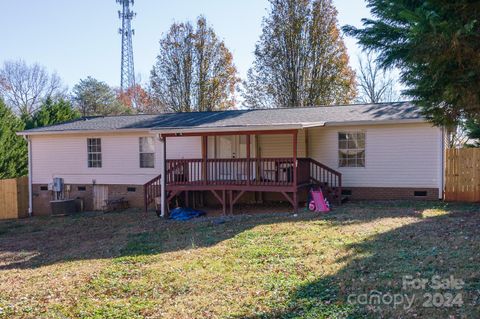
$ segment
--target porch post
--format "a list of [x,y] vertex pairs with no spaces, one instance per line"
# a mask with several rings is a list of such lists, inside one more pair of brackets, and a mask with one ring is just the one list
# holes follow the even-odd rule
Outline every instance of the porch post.
[[298,165],[297,160],[297,141],[298,131],[296,130],[292,133],[293,143],[293,183],[296,188],[297,184],[297,169]]
[[166,181],[167,177],[166,162],[166,137],[164,137],[160,135],[160,141],[162,150],[161,171],[161,181],[160,179],[161,184],[160,186],[161,192],[161,217],[165,217],[166,216],[167,204],[167,198]]
[[295,130],[292,135],[293,141],[293,193],[293,198],[294,206],[293,204],[294,213],[298,213],[298,200],[297,195],[298,190],[297,183],[297,172],[298,168],[297,157],[297,144],[298,130]]
[[305,146],[305,157],[308,158],[310,153],[309,146],[309,131],[308,129],[304,129],[305,139],[304,138]]
[[247,134],[246,137],[246,142],[247,166],[247,185],[250,185],[251,179],[251,143],[250,134]]
[[207,168],[208,148],[208,136],[202,136],[202,177],[204,185],[208,184],[207,183]]

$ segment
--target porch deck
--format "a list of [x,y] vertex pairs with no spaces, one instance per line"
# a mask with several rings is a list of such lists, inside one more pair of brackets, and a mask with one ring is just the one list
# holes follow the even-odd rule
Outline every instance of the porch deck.
[[[245,192],[274,192],[281,193],[292,204],[294,211],[298,211],[298,191],[303,188],[307,188],[313,185],[321,186],[330,202],[340,203],[342,181],[340,173],[310,158],[242,158],[238,159],[180,159],[166,160],[166,188],[167,204],[175,197],[184,193],[187,199],[190,191],[210,191],[222,206],[226,215],[228,205],[231,214],[233,211],[233,207]],[[145,199],[145,210],[154,202],[156,197],[161,197],[161,174],[144,185]]]

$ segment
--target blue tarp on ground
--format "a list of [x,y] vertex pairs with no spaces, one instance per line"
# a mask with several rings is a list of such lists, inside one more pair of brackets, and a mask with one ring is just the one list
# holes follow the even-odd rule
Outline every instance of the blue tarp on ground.
[[179,207],[170,211],[170,217],[168,218],[179,221],[184,221],[188,220],[205,215],[205,212],[189,208],[185,208]]

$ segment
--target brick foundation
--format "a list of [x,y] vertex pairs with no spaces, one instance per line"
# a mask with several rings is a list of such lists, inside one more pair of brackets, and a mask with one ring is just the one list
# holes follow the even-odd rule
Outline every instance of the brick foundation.
[[343,187],[342,190],[343,196],[346,196],[354,200],[439,200],[439,192],[438,188],[393,188],[371,187]]
[[[438,188],[397,188],[363,187],[343,187],[344,195],[350,199],[355,200],[438,200]],[[237,203],[244,204],[253,204],[262,202],[266,203],[273,202],[281,202],[288,203],[288,201],[281,193],[273,192],[257,193],[257,196],[252,192],[246,192]],[[214,206],[219,205],[218,200],[209,191],[204,193],[205,204]],[[298,196],[299,202],[306,202],[308,195],[308,189],[305,188],[299,191]],[[415,192],[419,192],[416,197]],[[182,194],[182,200],[184,195]]]
[[[392,188],[370,187],[343,187],[343,194],[353,200],[438,200],[438,188]],[[124,197],[129,201],[130,207],[139,208],[143,208],[144,202],[143,185],[108,185],[108,189],[109,197]],[[45,184],[33,184],[33,213],[38,216],[51,214],[50,202],[53,198],[53,191],[43,190],[40,188],[48,186]],[[84,204],[84,210],[89,211],[93,210],[93,185],[81,185],[67,184],[70,188],[70,192],[66,192],[66,198],[77,199],[82,199]],[[263,202],[288,202],[281,193],[269,193],[257,194],[257,196],[252,192],[246,192],[239,201],[239,203],[256,203],[263,199]],[[204,197],[206,206],[215,206],[220,204],[218,202],[210,192],[205,192]],[[300,202],[304,202],[307,197],[307,190],[302,190],[298,197]],[[196,195],[198,203],[200,195]],[[191,194],[190,201],[194,200]],[[417,191],[417,196],[414,195]],[[129,192],[128,188],[131,188]]]
[[[144,200],[143,185],[108,185],[108,191],[109,197],[125,197],[129,202],[130,207],[143,208]],[[50,202],[53,198],[53,192],[48,190],[44,190],[41,188],[45,188],[49,185],[43,184],[32,184],[33,198],[33,214],[36,216],[45,216],[51,214]],[[93,211],[93,185],[79,184],[65,184],[65,190],[67,190],[69,186],[71,191],[65,191],[65,197],[71,199],[83,199],[84,211]],[[127,190],[131,187],[131,191]]]

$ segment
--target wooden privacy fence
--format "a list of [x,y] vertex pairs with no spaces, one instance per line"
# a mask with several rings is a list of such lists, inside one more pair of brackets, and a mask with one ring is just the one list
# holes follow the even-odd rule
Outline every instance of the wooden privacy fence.
[[445,175],[445,201],[455,201],[478,202],[480,201],[480,149],[476,148],[468,148],[466,149],[447,149],[446,152]]
[[8,219],[23,218],[28,216],[28,177],[19,177],[21,178],[12,179],[0,180],[0,219]]

